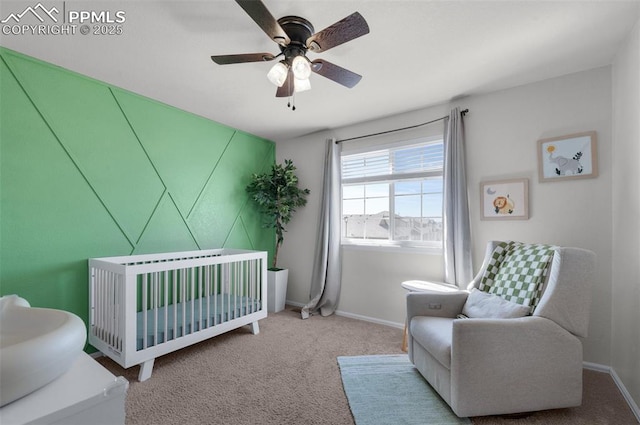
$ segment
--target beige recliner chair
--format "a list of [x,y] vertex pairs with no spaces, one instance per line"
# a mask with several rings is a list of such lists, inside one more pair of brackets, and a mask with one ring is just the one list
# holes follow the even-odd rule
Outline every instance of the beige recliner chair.
[[[590,292],[595,264],[595,253],[579,248],[548,247],[551,251],[550,259],[538,286],[538,301],[525,300],[525,307],[512,301],[507,302],[509,290],[500,289],[496,283],[504,284],[505,277],[503,271],[509,265],[504,252],[505,242],[492,241],[488,245],[484,261],[480,271],[465,291],[442,293],[410,292],[407,296],[408,351],[411,361],[430,384],[460,417],[508,414],[577,406],[582,403],[582,345],[579,338],[587,335],[588,321],[591,297]],[[507,274],[507,279],[518,279]],[[470,318],[462,316],[463,310]]]

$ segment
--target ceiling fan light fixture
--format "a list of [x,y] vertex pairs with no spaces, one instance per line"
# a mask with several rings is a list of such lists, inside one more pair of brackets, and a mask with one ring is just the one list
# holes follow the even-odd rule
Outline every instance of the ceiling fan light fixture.
[[283,87],[282,86],[286,80],[288,73],[288,68],[286,64],[282,61],[275,64],[268,73],[267,76],[270,82],[279,87]]
[[303,79],[295,78],[294,79],[294,91],[296,92],[300,92],[307,91],[311,89],[310,79],[308,78]]
[[296,79],[304,80],[309,78],[311,74],[311,66],[307,58],[303,55],[297,55],[292,61],[291,67],[294,75]]

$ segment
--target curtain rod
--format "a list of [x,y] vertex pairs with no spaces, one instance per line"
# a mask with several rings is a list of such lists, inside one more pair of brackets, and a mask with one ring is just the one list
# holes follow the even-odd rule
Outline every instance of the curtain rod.
[[[345,139],[337,140],[334,142],[337,144],[347,141],[350,141],[364,138],[386,134],[394,132],[406,130],[416,128],[437,122],[445,119],[449,117],[448,115],[427,122],[418,124],[411,126],[396,129],[375,133],[359,136],[354,137]],[[462,116],[469,112],[469,109],[465,109],[460,112]]]

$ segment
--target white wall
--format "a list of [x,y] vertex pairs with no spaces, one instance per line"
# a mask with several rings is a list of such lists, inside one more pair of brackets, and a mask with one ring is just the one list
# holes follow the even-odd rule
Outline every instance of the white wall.
[[613,281],[612,366],[637,404],[640,405],[640,239],[640,46],[640,22],[639,20],[630,36],[618,53],[613,65],[613,134],[614,138],[613,163],[613,201],[612,205],[613,217]]
[[[469,189],[474,247],[474,271],[479,267],[486,243],[490,239],[507,239],[582,247],[595,251],[598,257],[597,269],[594,281],[590,334],[585,341],[585,361],[610,365],[612,242],[611,68],[605,67],[484,95],[467,97],[452,104],[434,107],[277,143],[277,159],[291,158],[298,167],[301,184],[311,189],[309,203],[292,221],[281,254],[282,264],[290,268],[289,300],[300,303],[308,302],[322,174],[324,140],[329,137],[345,138],[420,123],[445,115],[452,106],[471,109],[465,119]],[[442,279],[441,255],[392,253],[360,250],[345,250],[343,260],[343,288],[338,310],[401,324],[405,316],[404,293],[399,286],[401,281],[411,278]],[[598,178],[546,183],[538,183],[536,146],[539,139],[595,129],[598,135],[599,174]],[[530,219],[525,221],[481,221],[478,206],[480,181],[520,177],[529,178],[530,204]],[[398,138],[413,134],[395,133]]]

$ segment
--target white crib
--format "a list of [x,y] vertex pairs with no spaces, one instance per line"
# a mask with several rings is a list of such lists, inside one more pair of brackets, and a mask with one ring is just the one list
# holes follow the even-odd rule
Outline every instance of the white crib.
[[253,334],[259,333],[258,320],[267,317],[267,252],[225,249],[195,251],[89,259],[89,343],[126,369],[140,364],[139,381],[147,380],[151,375],[155,358],[228,331],[250,324]]

